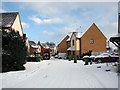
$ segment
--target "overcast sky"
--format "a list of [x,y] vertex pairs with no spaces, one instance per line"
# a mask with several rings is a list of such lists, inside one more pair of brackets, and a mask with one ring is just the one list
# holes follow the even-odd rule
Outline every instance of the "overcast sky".
[[[21,21],[22,22],[23,32],[26,33],[30,41],[31,40],[32,40],[36,42],[39,41],[44,43],[45,42],[50,41],[48,42],[53,42],[57,44],[70,32],[74,31],[81,26],[81,28],[89,25],[90,27],[94,22],[107,38],[109,40],[110,37],[117,34],[118,28],[118,3],[116,2],[73,2],[43,2],[45,3],[39,2],[28,2],[24,3],[20,2],[3,2],[2,5],[2,9],[1,7],[0,12],[19,12]],[[79,29],[77,30],[80,32],[81,32]]]

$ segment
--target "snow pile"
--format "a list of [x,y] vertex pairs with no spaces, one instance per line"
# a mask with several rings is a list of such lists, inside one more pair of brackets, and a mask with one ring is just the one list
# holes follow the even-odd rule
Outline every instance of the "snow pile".
[[[3,87],[6,88],[117,88],[118,86],[118,77],[116,71],[116,67],[112,66],[112,64],[108,65],[108,66],[111,70],[110,72],[106,72],[106,64],[100,64],[84,65],[84,62],[80,61],[77,62],[79,63],[73,63],[73,61],[69,61],[60,59],[53,59],[52,57],[52,60],[45,60],[41,62],[27,62],[29,63],[25,64],[26,70],[22,71],[12,72],[2,73]],[[98,68],[96,67],[101,66],[101,68]]]

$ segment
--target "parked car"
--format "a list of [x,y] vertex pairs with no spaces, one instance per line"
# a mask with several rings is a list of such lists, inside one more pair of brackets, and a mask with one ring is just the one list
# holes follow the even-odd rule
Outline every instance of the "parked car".
[[86,54],[83,58],[83,59],[86,58],[91,58],[87,55]]
[[93,55],[91,55],[90,58],[93,59],[96,57]]
[[67,58],[66,53],[58,53],[58,59],[66,59]]
[[58,55],[55,55],[55,58],[58,58]]
[[[90,56],[87,55],[83,57],[83,61],[85,61],[85,63],[87,59],[89,61],[86,62],[91,62],[93,61],[93,56],[94,55]],[[87,65],[86,63],[85,65]]]
[[105,62],[117,62],[119,60],[119,56],[115,55],[117,56],[106,53],[103,53],[95,57],[93,61],[96,62],[100,63]]
[[87,55],[82,58],[84,59],[85,58],[89,58],[93,60],[94,60],[95,56],[93,55],[89,56]]

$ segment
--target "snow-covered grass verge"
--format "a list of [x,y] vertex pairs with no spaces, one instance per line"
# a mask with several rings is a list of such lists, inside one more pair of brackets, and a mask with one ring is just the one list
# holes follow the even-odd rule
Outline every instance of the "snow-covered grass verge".
[[[45,60],[41,62],[27,62],[29,63],[25,64],[26,70],[22,71],[13,71],[5,73],[0,74],[1,77],[2,75],[2,81],[3,79],[2,86],[4,88],[117,88],[118,86],[118,77],[116,72],[117,68],[117,67],[111,65],[110,63],[108,67],[112,70],[108,72],[105,71],[107,67],[105,63],[101,64],[84,65],[84,62],[82,61],[78,61],[78,63],[73,63],[73,61],[61,60],[57,59],[54,59],[50,60]],[[101,66],[101,68],[96,68],[99,66]]]

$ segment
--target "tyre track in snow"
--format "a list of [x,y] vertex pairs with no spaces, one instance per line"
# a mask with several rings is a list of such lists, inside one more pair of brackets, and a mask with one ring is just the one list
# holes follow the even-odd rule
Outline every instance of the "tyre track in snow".
[[[13,84],[8,86],[10,87],[19,88],[99,88],[108,88],[105,81],[105,83],[103,83],[102,79],[100,79],[101,76],[102,78],[105,74],[102,76],[102,74],[99,78],[98,76],[101,72],[102,73],[104,72],[100,70],[95,67],[89,66],[84,66],[84,63],[79,61],[77,62],[79,63],[73,63],[73,61],[69,62],[70,61],[61,60],[55,59],[57,60],[53,60],[43,61],[38,64],[36,64],[35,69],[35,71],[31,66],[31,69],[29,70],[28,71],[26,75],[29,75],[26,77],[23,76],[25,75],[23,72],[19,78],[20,81],[19,81],[13,85]],[[29,71],[31,70],[32,68],[32,71]],[[108,80],[108,79],[109,78],[105,79]],[[11,83],[13,83],[12,81]],[[23,77],[25,78],[22,78]]]

